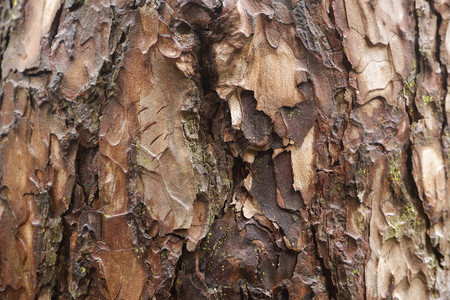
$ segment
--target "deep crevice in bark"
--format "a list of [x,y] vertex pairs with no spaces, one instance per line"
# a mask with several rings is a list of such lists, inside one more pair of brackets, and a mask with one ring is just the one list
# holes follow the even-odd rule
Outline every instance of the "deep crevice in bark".
[[177,291],[177,283],[179,276],[179,272],[183,269],[182,267],[184,260],[185,257],[190,255],[186,248],[184,244],[181,253],[182,253],[178,259],[177,263],[175,267],[175,274],[173,277],[172,283],[169,292],[171,299],[180,299],[180,298]]
[[[446,67],[442,62],[441,58],[441,54],[442,38],[440,34],[441,27],[443,20],[442,16],[435,8],[434,2],[428,0],[430,6],[433,13],[436,15],[437,19],[436,34],[435,38],[436,42],[436,49],[435,53],[436,57],[436,61],[438,62],[441,72],[442,80],[442,92],[439,101],[442,102],[441,104],[443,123],[441,131],[441,136],[445,136],[445,130],[447,129],[448,123],[446,111],[446,100],[445,98],[448,92],[448,88],[447,84],[448,80],[448,71]],[[442,139],[441,140],[441,144],[445,149]],[[446,42],[449,43],[448,39]],[[437,105],[440,103],[438,101]]]
[[57,299],[61,297],[65,297],[70,298],[69,294],[64,294],[64,291],[68,291],[68,281],[69,267],[71,263],[70,258],[70,237],[72,234],[71,226],[66,219],[72,213],[73,205],[73,201],[71,201],[68,210],[61,216],[61,220],[63,228],[62,238],[59,249],[56,254],[57,258],[57,262],[55,267],[56,277],[56,281],[53,290],[52,300]]
[[72,12],[80,8],[81,8],[84,3],[84,0],[71,0],[73,1],[69,1],[69,6],[67,7],[70,12]]
[[313,224],[312,226],[311,224],[310,228],[312,232],[313,243],[314,243],[316,259],[320,264],[323,276],[325,277],[326,290],[330,299],[337,299],[338,292],[338,288],[337,287],[333,282],[332,274],[329,268],[325,265],[324,260],[320,255],[316,236],[316,230]]
[[48,42],[50,47],[52,47],[52,43],[57,33],[59,28],[61,15],[63,11],[64,7],[64,5],[61,5],[59,9],[57,10],[54,18],[51,25],[50,29],[48,33]]

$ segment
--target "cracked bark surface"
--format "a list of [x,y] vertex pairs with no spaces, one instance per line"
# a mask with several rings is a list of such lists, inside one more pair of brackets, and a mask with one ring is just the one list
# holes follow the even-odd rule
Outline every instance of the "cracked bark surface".
[[450,9],[447,0],[392,1],[334,0],[321,1],[253,0],[133,0],[10,0],[0,2],[0,106],[0,299],[450,299],[450,223],[448,219],[450,164],[450,93]]

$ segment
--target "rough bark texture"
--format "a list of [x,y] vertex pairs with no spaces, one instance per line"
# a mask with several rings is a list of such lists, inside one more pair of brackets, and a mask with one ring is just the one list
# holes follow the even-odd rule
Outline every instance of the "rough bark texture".
[[450,8],[447,0],[325,0],[166,0],[0,0],[1,113],[0,118],[0,299],[235,299],[450,299],[450,232],[449,211],[450,145],[450,77]]

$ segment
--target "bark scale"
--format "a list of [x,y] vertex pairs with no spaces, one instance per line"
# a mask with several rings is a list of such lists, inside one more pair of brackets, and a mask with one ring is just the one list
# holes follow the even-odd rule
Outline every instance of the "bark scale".
[[1,115],[0,185],[0,297],[6,299],[366,299],[450,299],[449,276],[450,234],[449,229],[450,103],[448,71],[450,67],[450,10],[447,1],[271,0],[126,1],[122,0],[17,0],[0,2]]

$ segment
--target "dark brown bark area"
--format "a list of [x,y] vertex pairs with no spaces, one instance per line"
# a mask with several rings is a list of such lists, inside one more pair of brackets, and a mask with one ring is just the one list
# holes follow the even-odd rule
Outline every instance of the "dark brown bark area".
[[236,0],[163,1],[87,0],[10,0],[0,2],[1,113],[0,118],[0,299],[450,299],[449,276],[450,234],[449,230],[450,104],[448,71],[450,64],[450,8],[445,0],[388,1],[338,0],[334,1]]

